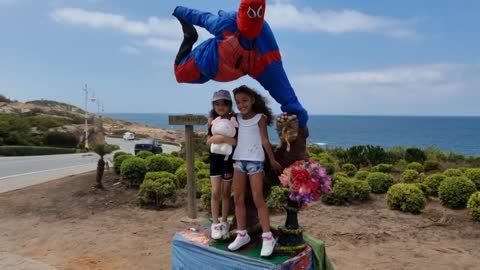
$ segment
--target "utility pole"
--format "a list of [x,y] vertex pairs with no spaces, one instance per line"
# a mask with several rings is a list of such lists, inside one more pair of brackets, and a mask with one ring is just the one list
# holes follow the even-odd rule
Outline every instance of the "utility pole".
[[85,149],[87,149],[89,148],[88,143],[88,113],[87,109],[88,103],[88,87],[86,83],[85,86],[83,90],[85,93]]

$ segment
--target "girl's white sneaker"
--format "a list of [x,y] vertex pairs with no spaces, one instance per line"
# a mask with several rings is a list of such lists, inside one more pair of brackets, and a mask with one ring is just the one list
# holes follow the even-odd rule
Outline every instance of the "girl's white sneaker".
[[237,235],[235,239],[232,243],[228,245],[228,249],[231,251],[235,251],[239,249],[250,242],[250,237],[247,232],[243,235],[239,233],[237,233]]

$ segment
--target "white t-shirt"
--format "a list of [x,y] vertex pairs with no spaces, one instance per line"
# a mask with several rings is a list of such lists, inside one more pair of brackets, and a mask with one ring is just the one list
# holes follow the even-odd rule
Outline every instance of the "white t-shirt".
[[265,161],[265,154],[263,149],[260,131],[260,128],[258,124],[263,115],[264,114],[257,114],[249,120],[244,120],[241,114],[237,119],[239,124],[237,144],[233,156],[233,160],[258,161]]

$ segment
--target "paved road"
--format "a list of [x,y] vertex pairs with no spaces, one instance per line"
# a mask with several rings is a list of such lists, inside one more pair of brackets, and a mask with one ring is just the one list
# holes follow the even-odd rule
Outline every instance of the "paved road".
[[[90,152],[85,154],[74,154],[58,155],[40,156],[18,157],[0,157],[0,193],[18,189],[64,177],[91,171],[96,169],[96,164],[99,156]],[[107,142],[111,144],[116,144],[120,146],[121,150],[129,153],[133,153],[135,141],[125,141],[122,139],[107,138]],[[167,153],[179,150],[179,146],[163,145],[164,151]],[[108,154],[105,158],[111,162],[113,156]]]

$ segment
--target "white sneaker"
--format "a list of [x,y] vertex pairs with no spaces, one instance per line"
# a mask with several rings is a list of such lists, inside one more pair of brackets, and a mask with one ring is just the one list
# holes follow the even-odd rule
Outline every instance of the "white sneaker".
[[223,239],[227,238],[229,234],[229,232],[230,224],[227,222],[223,222],[221,223],[222,239]]
[[276,239],[272,237],[263,237],[262,250],[261,248],[260,256],[263,257],[267,257],[271,255],[273,253],[276,242]]
[[212,222],[211,229],[211,238],[217,240],[222,238],[222,225],[220,224],[213,224]]
[[232,243],[228,245],[228,249],[231,251],[235,251],[239,249],[250,242],[250,237],[247,232],[246,234],[242,236],[240,233],[237,233],[237,235],[235,239]]

